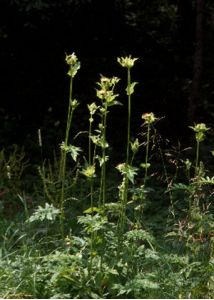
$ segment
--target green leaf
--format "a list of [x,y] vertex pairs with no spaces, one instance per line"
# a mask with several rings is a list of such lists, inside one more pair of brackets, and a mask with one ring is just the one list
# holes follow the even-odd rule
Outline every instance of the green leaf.
[[108,104],[109,108],[111,106],[118,105],[123,106],[123,104],[119,101],[113,100],[115,101],[113,101],[109,103]]
[[128,231],[126,234],[127,239],[130,241],[134,241],[145,240],[151,243],[154,242],[154,239],[152,235],[148,232],[142,229],[133,229],[135,230]]
[[138,283],[143,286],[142,287],[142,288],[147,289],[157,289],[159,288],[159,284],[148,279],[142,279],[141,281],[140,279]]
[[101,210],[97,207],[89,207],[89,208],[83,211],[83,213],[88,214],[90,214],[94,212],[100,212]]
[[137,170],[138,170],[137,168],[130,165],[128,165],[124,163],[120,164],[116,167],[124,177],[125,174],[129,180],[134,184],[134,178],[136,174],[137,176]]
[[152,165],[149,163],[141,163],[140,166],[145,169],[147,169]]
[[82,151],[80,147],[77,147],[73,145],[65,145],[64,141],[60,146],[60,148],[66,152],[66,153],[70,153],[74,161],[76,162],[78,156],[81,151]]
[[206,176],[205,178],[201,178],[201,179],[200,183],[203,184],[208,184],[209,186],[209,184],[213,185],[214,183],[214,176],[212,177]]
[[75,64],[70,66],[70,68],[68,72],[67,73],[70,77],[74,78],[80,68],[80,62],[78,62]]
[[52,216],[51,212],[47,212],[46,218],[49,220],[53,220],[53,214]]
[[109,156],[105,156],[105,158],[101,157],[98,155],[97,154],[96,158],[99,162],[100,167],[102,167],[103,164],[109,160]]
[[160,257],[157,253],[157,252],[151,249],[147,249],[145,250],[146,254],[145,252],[145,258],[155,260],[159,260],[160,258]]
[[52,204],[50,205],[47,203],[45,203],[45,207],[39,206],[38,207],[35,211],[26,222],[30,222],[29,223],[36,221],[43,221],[45,220],[54,221],[59,214],[60,212],[60,210],[54,207]]
[[135,82],[131,83],[131,84],[127,86],[126,91],[128,96],[132,95],[134,92],[135,85],[139,84],[137,83],[139,82]]
[[75,146],[71,146],[70,151],[69,151],[74,161],[76,162],[77,158],[79,154],[79,152],[83,151],[81,149],[81,148]]
[[192,190],[192,186],[181,183],[176,183],[178,184],[174,184],[170,187],[169,187],[168,191],[184,190],[185,191],[190,192]]

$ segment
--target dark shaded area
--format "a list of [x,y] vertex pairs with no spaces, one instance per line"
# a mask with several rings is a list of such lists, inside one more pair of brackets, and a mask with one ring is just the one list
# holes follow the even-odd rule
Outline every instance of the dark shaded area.
[[[0,11],[0,64],[1,68],[0,105],[0,116],[2,125],[0,131],[0,139],[3,146],[13,143],[27,144],[32,148],[37,142],[37,129],[42,128],[47,143],[55,145],[63,140],[68,97],[69,79],[66,75],[67,68],[64,62],[65,53],[75,52],[81,61],[82,66],[75,80],[75,96],[82,104],[76,115],[74,130],[87,130],[87,111],[86,104],[96,100],[95,87],[95,82],[99,80],[99,73],[109,76],[117,76],[123,79],[119,87],[121,95],[120,100],[124,103],[124,107],[113,108],[110,118],[109,131],[117,148],[123,141],[123,131],[125,138],[126,122],[126,96],[124,92],[126,76],[125,72],[116,62],[116,57],[130,54],[140,58],[132,73],[133,81],[139,81],[133,100],[133,132],[140,132],[141,114],[148,111],[152,111],[159,117],[166,116],[159,124],[159,130],[165,136],[175,140],[184,139],[189,135],[187,114],[188,104],[188,99],[191,89],[191,82],[194,75],[193,61],[195,45],[195,22],[196,18],[195,1],[139,0],[135,1],[67,0],[2,0]],[[204,29],[203,76],[201,84],[198,107],[200,114],[198,121],[202,121],[208,124],[212,123],[214,115],[213,104],[213,93],[214,89],[213,74],[213,53],[214,9],[212,1],[207,1],[204,11]]]

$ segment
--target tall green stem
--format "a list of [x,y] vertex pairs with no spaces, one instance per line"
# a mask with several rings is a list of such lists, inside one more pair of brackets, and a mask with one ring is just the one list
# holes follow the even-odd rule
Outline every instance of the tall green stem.
[[106,100],[105,104],[103,116],[102,125],[102,145],[103,143],[102,150],[102,162],[101,175],[100,194],[99,204],[102,205],[100,204],[104,205],[106,201],[106,135],[107,117],[107,102]]
[[104,205],[106,201],[106,149],[107,145],[106,138],[106,132],[107,120],[108,106],[112,106],[117,104],[118,103],[114,100],[117,96],[118,95],[114,94],[114,90],[115,84],[120,80],[116,77],[108,78],[104,76],[101,76],[101,79],[99,83],[97,83],[100,89],[97,89],[97,96],[102,102],[102,106],[100,107],[101,119],[101,124],[99,125],[100,129],[100,139],[102,151],[102,156],[100,160],[101,168],[100,192],[99,197],[99,204],[101,207],[101,201],[103,206]]
[[195,124],[195,126],[189,126],[195,133],[195,137],[197,145],[196,146],[196,154],[195,171],[195,175],[197,175],[199,166],[199,154],[200,142],[202,142],[204,140],[206,135],[204,134],[211,128],[205,127],[207,126],[203,123],[198,123],[200,124]]
[[91,152],[92,154],[91,147],[91,141],[92,127],[92,123],[90,120],[89,125],[89,130],[88,145],[88,152],[89,150],[88,157],[89,165],[91,165],[92,160],[92,156]]
[[[64,201],[65,189],[65,185],[66,165],[67,155],[66,151],[62,150],[61,151],[61,158],[60,177],[62,184],[61,188],[60,205],[60,221],[61,233],[63,237],[64,235]],[[74,78],[70,77],[70,81],[69,98],[68,112],[67,119],[66,129],[64,145],[67,146],[69,137],[70,129],[74,110],[72,106],[72,97],[73,83],[73,79]]]
[[[92,157],[91,152],[91,139],[92,127],[92,123],[90,120],[89,125],[89,131],[88,146],[89,156],[88,160],[89,162],[89,166],[91,166]],[[90,203],[92,209],[93,206],[93,182],[91,177],[90,179]]]
[[118,62],[122,67],[127,68],[127,86],[126,90],[128,97],[128,107],[127,128],[127,138],[126,155],[126,159],[125,168],[127,169],[124,177],[123,180],[122,187],[121,185],[122,191],[120,197],[121,197],[122,211],[121,213],[119,222],[120,226],[120,230],[123,231],[125,223],[126,210],[128,194],[128,189],[129,181],[127,174],[130,161],[130,137],[131,117],[131,95],[132,95],[134,91],[134,87],[137,83],[135,82],[131,83],[131,73],[130,71],[134,64],[137,59],[138,58],[132,58],[130,54],[129,56],[118,58],[117,59]]
[[106,200],[106,134],[107,118],[107,101],[105,105],[104,122],[104,131],[103,136],[104,140],[103,157],[103,175],[102,173],[103,179],[103,205],[105,204]]
[[[130,142],[130,134],[131,118],[131,95],[129,91],[128,94],[128,117],[127,124],[128,122],[127,127],[127,144],[126,159],[126,163],[128,166],[129,162]],[[127,84],[128,90],[130,89],[131,81],[131,77],[130,68],[128,68],[127,71]]]
[[[128,106],[127,125],[127,139],[126,158],[126,164],[127,168],[129,164],[130,148],[130,136],[131,118],[131,95],[130,91],[131,81],[131,77],[130,68],[127,68],[127,86],[128,102]],[[121,224],[121,230],[123,230],[125,224],[126,206],[127,206],[128,194],[129,182],[127,174],[125,174],[124,189],[122,195],[122,208],[120,224]]]
[[195,171],[195,175],[197,175],[198,171],[199,160],[199,156],[200,142],[199,140],[195,141],[197,142],[196,147],[196,156]]
[[[93,164],[94,166],[94,157],[93,159],[93,163],[92,161],[92,145],[91,141],[92,129],[92,123],[91,119],[92,117],[91,115],[89,126],[89,135],[88,144],[88,148],[89,154],[88,152],[89,158],[88,156],[89,166],[91,166]],[[94,188],[93,182],[93,178],[91,178],[89,179],[90,185],[90,201],[91,209],[94,205],[93,204],[93,186]]]
[[149,150],[150,134],[150,125],[149,123],[147,129],[146,148],[145,163],[145,172],[144,181],[144,185],[146,184],[148,171],[148,166]]

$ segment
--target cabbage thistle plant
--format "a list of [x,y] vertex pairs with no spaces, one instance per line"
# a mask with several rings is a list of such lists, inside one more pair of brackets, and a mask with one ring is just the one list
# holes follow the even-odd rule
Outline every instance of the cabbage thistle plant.
[[76,99],[73,99],[73,80],[77,73],[80,68],[80,63],[75,53],[70,54],[72,55],[66,55],[66,56],[65,60],[69,68],[68,73],[67,73],[70,78],[69,102],[68,107],[67,121],[66,126],[65,139],[61,146],[61,154],[59,178],[61,182],[61,186],[60,207],[60,217],[61,229],[62,237],[64,234],[64,211],[65,191],[65,187],[66,167],[67,153],[70,152],[73,154],[73,158],[75,159],[80,149],[75,149],[75,147],[71,145],[69,146],[68,144],[69,140],[69,136],[72,122],[73,114],[76,108],[78,107],[79,103]]
[[200,143],[205,140],[206,135],[205,133],[211,128],[205,127],[207,126],[203,123],[198,123],[200,124],[196,124],[193,126],[188,126],[195,132],[196,148],[196,152],[195,169],[195,175],[197,175],[199,170],[198,171],[199,163],[199,159]]

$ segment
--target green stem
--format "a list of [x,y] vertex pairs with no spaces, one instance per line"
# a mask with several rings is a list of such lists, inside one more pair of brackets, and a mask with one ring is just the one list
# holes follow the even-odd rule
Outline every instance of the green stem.
[[[129,162],[130,142],[130,132],[131,116],[131,96],[129,92],[128,95],[128,118],[127,122],[128,120],[127,129],[127,144],[126,159],[126,163],[128,166]],[[130,67],[129,69],[128,67],[127,72],[127,80],[128,90],[130,89],[131,81]]]
[[[130,136],[131,118],[131,95],[129,91],[130,91],[131,81],[131,77],[130,68],[128,68],[127,71],[127,83],[128,101],[128,106],[127,125],[127,139],[126,158],[126,165],[127,167],[129,163],[130,149]],[[123,230],[125,225],[125,221],[126,209],[128,197],[128,191],[129,183],[128,178],[126,173],[125,178],[124,189],[122,197],[122,210],[120,220],[120,227],[121,233]]]
[[[73,112],[72,103],[72,97],[73,83],[73,79],[71,76],[70,80],[70,84],[69,97],[69,104],[68,108],[67,123],[66,127],[65,142],[65,146],[67,146],[68,142],[69,135],[70,131],[71,124]],[[66,158],[66,155],[65,156]]]
[[147,133],[147,137],[146,148],[145,163],[145,172],[144,181],[144,185],[146,184],[148,171],[148,165],[147,165],[148,163],[149,151],[150,135],[150,124],[148,124]]
[[89,154],[88,152],[89,158],[88,156],[89,164],[90,166],[91,164],[92,159],[91,152],[91,137],[92,127],[92,123],[90,120],[89,127],[89,133],[88,144]]
[[[89,138],[88,142],[89,156],[88,161],[89,159],[89,166],[91,166],[92,162],[92,152],[91,141],[92,127],[92,123],[90,120],[89,127]],[[91,210],[93,206],[93,178],[90,178],[90,200]],[[94,162],[93,163],[94,165]]]
[[105,109],[103,115],[102,126],[103,124],[102,135],[103,146],[102,149],[102,157],[103,163],[101,169],[101,178],[100,189],[99,206],[104,205],[106,201],[106,134],[107,116],[107,100],[105,103]]
[[[60,223],[61,233],[63,237],[64,235],[64,217],[65,219],[64,212],[64,201],[65,189],[65,185],[66,165],[66,161],[67,155],[66,151],[62,150],[61,153],[61,157],[60,176],[62,184],[61,190],[60,205]],[[73,83],[73,79],[71,76],[70,81],[69,100],[68,110],[67,119],[66,129],[64,145],[66,146],[68,145],[68,141],[70,130],[73,115],[72,100],[72,93]]]
[[196,152],[196,156],[195,171],[195,175],[199,174],[198,173],[199,158],[199,151],[200,147],[200,143],[197,139]]
[[[94,180],[92,177],[90,180],[90,197],[91,209],[94,205],[94,200],[93,196],[94,192]],[[92,164],[95,165],[96,153],[96,144],[94,147],[93,155]]]
[[104,135],[104,140],[103,157],[103,205],[105,204],[106,200],[106,146],[105,148],[106,142],[106,133],[107,117],[107,101],[105,106],[104,123],[104,132],[103,137]]

